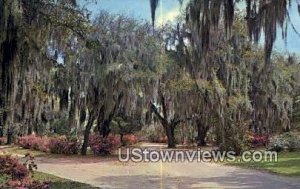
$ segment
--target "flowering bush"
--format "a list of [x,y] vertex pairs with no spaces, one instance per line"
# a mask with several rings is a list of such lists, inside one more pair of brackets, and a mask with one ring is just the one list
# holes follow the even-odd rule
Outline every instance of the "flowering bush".
[[46,182],[42,182],[34,181],[33,180],[29,178],[26,178],[22,180],[11,180],[4,184],[5,185],[0,185],[0,188],[7,188],[24,189],[46,189],[50,188],[50,183]]
[[167,136],[163,136],[159,138],[158,143],[167,143],[168,141],[168,140]]
[[79,152],[80,144],[76,139],[68,139],[67,137],[63,136],[56,138],[51,138],[48,145],[50,152],[56,154],[68,154],[68,155],[72,154],[76,154]]
[[19,163],[19,162],[17,159],[13,158],[10,156],[0,156],[0,173],[8,176],[11,177],[12,180],[21,180],[29,176],[29,172],[26,166]]
[[95,156],[96,155],[106,155],[110,154],[120,146],[120,141],[118,137],[112,135],[105,138],[97,134],[92,134],[89,139],[89,144]]
[[19,137],[18,140],[18,144],[22,147],[26,149],[39,150],[39,143],[41,143],[42,138],[35,135],[27,135],[29,136]]
[[18,159],[13,158],[10,156],[0,156],[0,174],[3,174],[8,176],[9,178],[5,183],[0,185],[0,188],[5,188],[30,189],[45,189],[49,188],[49,184],[47,183],[32,181],[32,180],[29,176],[30,172],[32,172],[34,167],[36,170],[36,166],[33,160],[34,158],[33,156],[27,155],[26,154],[25,158],[30,158],[23,164],[21,164],[18,160]]
[[283,150],[294,151],[299,151],[300,149],[300,140],[297,134],[293,133],[289,132],[291,133],[286,133],[276,136],[272,137],[268,146],[268,150],[276,151],[279,152]]
[[248,139],[250,140],[250,145],[253,147],[258,147],[267,146],[269,142],[269,135],[265,134],[266,135],[261,135],[254,133],[249,133]]
[[138,137],[133,134],[128,134],[130,135],[124,135],[123,138],[123,142],[125,145],[129,145],[136,144],[138,141]]
[[44,152],[49,152],[49,146],[50,138],[46,137],[42,137],[40,141],[39,139],[38,145],[38,149],[36,149],[36,150]]
[[80,146],[80,143],[76,140],[78,139],[70,139],[64,136],[56,137],[50,137],[52,138],[46,137],[41,137],[33,135],[29,135],[29,136],[20,137],[18,140],[18,144],[22,147],[26,149],[39,150],[37,151],[49,152],[57,154],[77,154],[79,150]]

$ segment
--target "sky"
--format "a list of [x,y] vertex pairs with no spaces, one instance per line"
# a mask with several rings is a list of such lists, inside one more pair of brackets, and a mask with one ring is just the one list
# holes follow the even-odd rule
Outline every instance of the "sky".
[[[81,6],[85,5],[87,9],[91,11],[93,16],[97,15],[101,10],[104,10],[111,13],[116,14],[124,14],[138,19],[147,21],[151,21],[151,16],[150,5],[149,0],[94,0],[98,3],[86,3],[86,0],[80,0]],[[156,12],[156,25],[162,25],[163,23],[176,21],[177,16],[179,16],[182,10],[182,8],[178,1],[179,0],[161,0],[158,8]],[[288,53],[295,53],[300,55],[300,36],[298,36],[291,26],[290,24],[288,28],[288,33],[286,42],[282,39],[281,35],[281,30],[278,31],[277,38],[274,49],[281,52]],[[292,1],[294,2],[290,8],[290,15],[291,21],[296,29],[300,32],[300,14],[298,13],[296,1]],[[187,2],[187,0],[184,1]]]

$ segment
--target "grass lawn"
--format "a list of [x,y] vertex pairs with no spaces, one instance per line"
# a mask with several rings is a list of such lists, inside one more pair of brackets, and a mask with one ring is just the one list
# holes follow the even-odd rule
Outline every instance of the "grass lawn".
[[45,156],[47,155],[47,153],[39,151],[29,150],[31,149],[25,149],[21,147],[17,146],[10,146],[6,148],[2,151],[5,152],[7,154],[11,154],[26,155],[27,153],[31,153],[29,154],[36,156],[34,157]]
[[[40,182],[46,181],[51,182],[50,187],[50,189],[91,189],[95,188],[96,189],[96,187],[93,187],[89,185],[77,182],[72,181],[67,179],[65,179],[48,174],[43,173],[39,172],[35,172],[33,179],[36,181],[42,181]],[[4,183],[7,179],[8,178],[0,174],[0,184]]]
[[[29,153],[35,157],[41,157],[45,156],[50,157],[48,156],[55,157],[66,156],[71,157],[75,157],[80,156],[80,154],[72,155],[54,154],[49,153],[51,152],[46,153],[48,152],[36,151],[38,150],[25,149],[19,146],[8,146],[8,147],[2,150],[0,150],[0,156],[2,151],[3,154],[3,152],[7,154],[12,154],[23,155],[27,155],[25,154]],[[87,156],[93,156],[92,150],[88,149],[87,154]]]
[[232,162],[227,162],[224,164],[228,165],[239,166],[247,168],[251,168],[260,170],[264,170],[269,172],[287,176],[300,176],[300,152],[282,152],[278,154],[278,162],[263,162],[265,161],[259,162],[238,162],[240,161]]

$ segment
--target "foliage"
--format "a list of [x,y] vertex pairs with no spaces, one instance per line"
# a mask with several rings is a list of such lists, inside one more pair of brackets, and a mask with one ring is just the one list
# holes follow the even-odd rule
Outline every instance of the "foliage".
[[18,159],[13,158],[10,156],[0,156],[0,172],[7,175],[13,180],[22,180],[29,176],[29,172],[26,166],[21,164]]
[[184,145],[191,146],[195,145],[196,139],[195,141],[196,136],[195,138],[196,129],[195,125],[190,125],[190,123],[186,123],[188,124],[183,124],[182,126],[177,128],[175,131],[176,139],[177,143],[179,143]]
[[50,188],[50,184],[46,182],[42,183],[43,182],[33,181],[27,177],[26,179],[20,180],[13,180],[9,181],[2,186],[3,188],[7,188],[22,189],[46,189]]
[[147,138],[150,142],[158,142],[160,137],[159,135],[160,134],[154,131],[156,130],[148,130],[146,134]]
[[95,156],[96,155],[108,155],[113,153],[120,145],[120,141],[118,137],[111,135],[105,138],[97,134],[92,134],[91,136],[90,134],[89,144]]
[[133,134],[127,134],[129,135],[124,135],[123,138],[123,143],[125,146],[130,145],[132,145],[138,143],[138,141],[139,141],[137,136]]
[[47,151],[47,146],[48,138],[46,137],[41,137],[34,135],[27,135],[29,136],[20,137],[18,138],[17,143],[17,144],[26,149],[29,149],[43,151]]
[[141,129],[141,124],[137,119],[126,117],[128,118],[117,117],[112,121],[111,130],[112,128],[112,133],[121,135],[120,136],[120,137],[122,145],[130,145],[134,144],[138,142],[138,137],[133,134]]
[[[209,0],[205,1],[191,0],[188,2],[186,14],[186,24],[188,24],[191,30],[191,41],[196,50],[200,55],[200,57],[205,58],[211,47],[214,48],[216,44],[211,43],[215,29],[222,25],[226,36],[230,36],[233,29],[236,17],[238,17],[240,8],[234,0]],[[283,31],[282,38],[286,39],[287,35],[287,25],[290,21],[287,6],[291,6],[293,1],[284,0],[267,2],[263,1],[240,0],[239,3],[245,3],[245,7],[241,9],[246,13],[245,19],[243,21],[243,25],[245,25],[248,32],[248,38],[258,43],[261,37],[261,33],[264,32],[265,47],[264,47],[266,63],[269,63],[275,40],[276,40],[278,28],[279,26]],[[152,21],[154,25],[155,17],[155,13],[159,0],[150,0]],[[178,0],[182,4],[184,0]]]
[[68,126],[68,122],[66,118],[60,118],[62,119],[54,120],[54,121],[50,126],[50,127],[54,132],[55,134],[62,135],[70,135],[70,127]]
[[9,188],[14,188],[21,187],[23,189],[49,189],[47,188],[54,189],[70,188],[83,189],[88,189],[97,188],[99,187],[94,187],[87,184],[76,182],[66,179],[61,178],[56,176],[40,172],[34,172],[34,176],[31,180],[27,179],[23,181],[23,183],[19,181],[12,182],[7,179],[4,175],[0,175],[0,183],[7,183],[0,186],[0,187]]
[[[11,135],[20,135],[19,144],[25,148],[56,153],[77,154],[79,146],[78,140],[85,129],[82,155],[86,150],[90,139],[96,152],[101,154],[111,153],[114,142],[106,138],[92,136],[89,140],[89,133],[96,124],[95,131],[107,137],[111,132],[122,135],[126,143],[137,142],[132,134],[141,129],[147,113],[148,121],[160,122],[164,129],[147,132],[148,140],[156,142],[165,142],[166,134],[170,148],[175,146],[175,135],[181,134],[179,141],[193,143],[195,132],[189,128],[176,133],[173,131],[188,120],[192,126],[199,120],[204,120],[198,125],[198,131],[204,128],[204,136],[210,130],[216,138],[216,143],[221,149],[241,151],[251,146],[265,145],[267,138],[257,135],[249,136],[247,130],[253,130],[257,133],[264,131],[270,134],[290,130],[299,113],[300,77],[298,59],[294,56],[287,56],[275,52],[271,55],[278,25],[282,28],[287,21],[287,0],[277,1],[246,1],[246,19],[235,12],[236,5],[233,0],[210,0],[204,1],[190,0],[186,12],[186,21],[180,20],[177,26],[167,25],[160,28],[153,28],[151,24],[133,19],[123,15],[114,15],[101,11],[93,21],[89,20],[87,10],[81,9],[75,1],[51,0],[22,1],[12,0],[0,2],[0,62],[1,66],[0,99],[0,126],[4,125],[4,130],[10,130]],[[260,48],[251,41],[258,42],[262,31],[265,32],[265,49]],[[55,133],[63,137],[38,137],[30,134],[34,132],[40,135],[47,133]],[[158,0],[151,1],[152,21],[154,21]],[[75,141],[65,136],[76,135]]]
[[285,150],[287,150],[291,152],[294,151],[299,151],[300,149],[300,139],[298,134],[297,133],[289,132],[287,133],[286,133],[272,137],[268,146],[268,149],[271,150],[279,152]]
[[50,138],[48,146],[49,146],[49,150],[51,153],[58,154],[65,154],[69,155],[78,154],[80,146],[80,144],[76,138],[75,139],[71,139],[64,136],[60,136],[62,137],[54,138]]
[[41,137],[34,135],[28,135],[30,136],[19,137],[18,141],[18,145],[26,149],[38,150],[38,151],[54,153],[55,154],[69,154],[67,155],[73,154],[77,154],[79,150],[80,146],[80,144],[76,138],[68,138],[64,136],[54,137]]
[[257,134],[252,132],[248,134],[250,135],[248,136],[252,147],[256,148],[259,147],[266,147],[268,145],[269,141],[269,135],[265,134]]
[[151,142],[158,143],[165,143],[167,142],[167,138],[160,129],[149,129],[148,131],[147,129],[146,135],[147,139]]
[[19,160],[10,156],[0,156],[0,175],[4,174],[8,176],[9,176],[1,186],[0,184],[0,188],[26,188],[31,189],[31,188],[35,189],[44,188],[49,188],[49,187],[48,183],[44,182],[35,181],[30,178],[29,175],[33,175],[34,170],[36,170],[37,166],[34,161],[34,157],[29,154],[28,153],[25,157],[25,161],[22,165]]

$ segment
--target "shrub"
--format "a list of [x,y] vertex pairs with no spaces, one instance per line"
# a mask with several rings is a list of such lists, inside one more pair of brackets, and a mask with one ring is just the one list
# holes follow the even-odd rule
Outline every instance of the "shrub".
[[42,182],[34,181],[33,180],[29,178],[26,178],[22,180],[11,180],[6,183],[3,185],[1,186],[0,184],[0,188],[7,188],[24,189],[46,189],[50,188],[50,183],[46,182]]
[[28,135],[30,136],[19,137],[17,141],[17,144],[22,147],[26,149],[37,150],[37,151],[48,152],[48,145],[49,141],[48,137],[41,137],[34,135]]
[[168,140],[167,136],[161,136],[160,138],[159,136],[158,143],[167,143],[168,141]]
[[71,139],[66,138],[68,137],[62,136],[61,137],[55,138],[50,138],[48,146],[51,153],[58,154],[68,154],[66,155],[76,154],[79,152],[80,144],[77,140]]
[[47,137],[42,137],[40,141],[39,139],[38,148],[37,150],[44,152],[49,152],[49,143],[50,139]]
[[52,123],[50,127],[54,132],[55,133],[59,135],[66,135],[70,134],[71,131],[69,126],[68,125],[68,120],[66,118],[63,118],[56,120]]
[[22,147],[26,149],[38,150],[38,151],[55,153],[56,154],[76,154],[79,152],[80,144],[77,140],[76,138],[68,138],[64,136],[56,137],[41,137],[33,135],[28,135],[30,136],[19,137],[18,142],[18,144]]
[[51,138],[49,141],[49,142],[48,146],[51,153],[58,154],[62,154],[64,150],[64,143],[65,143],[63,138],[61,137],[59,138]]
[[49,184],[45,182],[41,182],[33,181],[32,180],[29,176],[29,174],[34,171],[32,170],[37,168],[36,164],[34,162],[34,157],[28,154],[24,157],[27,158],[24,164],[21,164],[18,159],[14,158],[10,156],[0,156],[0,174],[8,175],[7,176],[11,178],[9,179],[4,183],[0,185],[0,188],[5,188],[30,189],[45,189],[49,188]]
[[20,137],[19,136],[18,141],[17,143],[22,147],[26,149],[39,150],[39,143],[41,143],[42,138],[35,135],[27,135],[29,136]]
[[260,135],[255,133],[251,133],[248,135],[250,135],[249,137],[251,146],[254,147],[260,147],[264,146],[264,147],[268,145],[269,141],[269,135],[265,134],[264,135]]
[[[247,150],[251,147],[251,143],[250,134],[251,133],[245,132],[245,127],[241,127],[244,125],[238,125],[230,124],[224,134],[225,134],[225,140],[219,144],[219,150],[222,151],[234,151],[236,155],[239,155],[243,152],[241,151]],[[222,141],[221,135],[219,135],[218,137],[217,135],[217,140],[221,140]]]
[[268,146],[268,150],[276,151],[279,152],[283,150],[294,151],[300,150],[300,140],[298,136],[296,134],[289,132],[290,133],[286,133],[276,136],[272,137]]
[[161,138],[161,134],[159,133],[155,130],[148,130],[146,134],[147,138],[150,142],[159,143]]
[[13,180],[21,180],[26,178],[29,174],[29,172],[26,166],[21,164],[17,159],[13,158],[10,156],[0,156],[0,173],[8,176]]
[[138,141],[138,137],[133,134],[128,134],[130,135],[124,135],[123,137],[123,141],[124,145],[132,145],[137,143]]
[[108,155],[110,154],[120,146],[120,141],[118,137],[114,136],[111,135],[105,138],[97,134],[92,134],[89,139],[89,144],[95,156],[96,155]]

